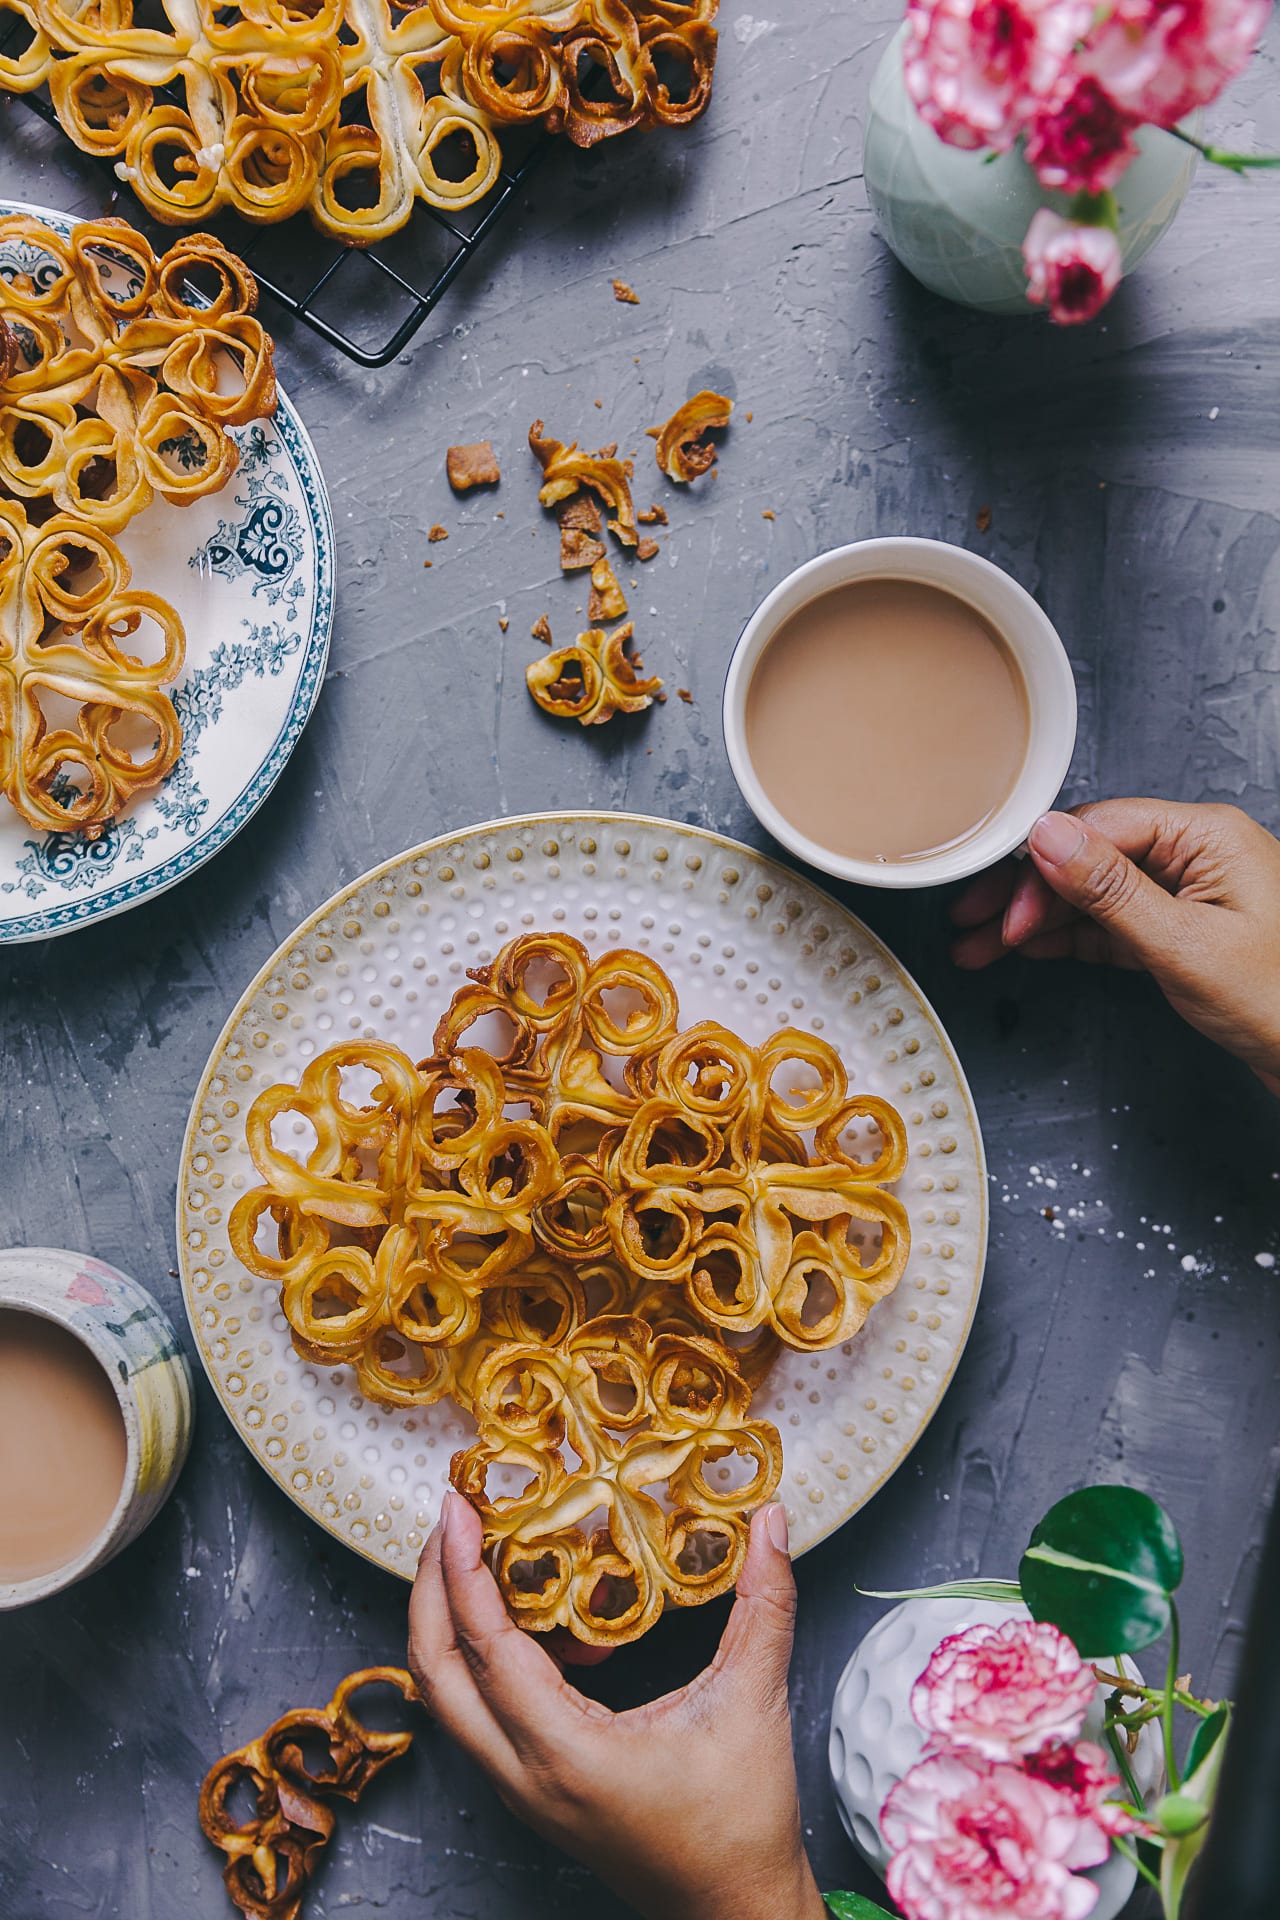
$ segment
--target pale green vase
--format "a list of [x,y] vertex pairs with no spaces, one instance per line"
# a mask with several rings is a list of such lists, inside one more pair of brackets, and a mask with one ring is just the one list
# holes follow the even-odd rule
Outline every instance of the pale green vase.
[[[1066,213],[1070,197],[1043,188],[1017,148],[995,156],[963,150],[944,143],[918,114],[907,92],[903,70],[904,26],[888,45],[872,79],[864,146],[864,170],[868,196],[886,244],[912,275],[933,292],[980,311],[1008,315],[1041,311],[1028,303],[1021,244],[1034,213],[1043,206]],[[1160,128],[1146,127],[1136,135],[1140,152],[1118,182],[1119,235],[1126,274],[1150,249],[1170,226],[1190,186],[1197,156],[1192,148]]]

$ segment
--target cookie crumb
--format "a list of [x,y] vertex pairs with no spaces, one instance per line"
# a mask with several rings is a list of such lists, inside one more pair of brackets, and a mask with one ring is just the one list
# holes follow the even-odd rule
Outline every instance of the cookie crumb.
[[504,616],[499,616],[498,623],[501,631],[505,633],[508,631],[510,623],[509,618]]
[[429,542],[436,543],[449,539],[448,529],[438,523],[431,526],[428,533]]
[[531,627],[531,636],[550,648],[553,644],[553,638],[547,614],[542,613]]
[[639,541],[635,550],[637,558],[644,563],[658,554],[659,550],[659,544],[655,539],[647,538]]
[[448,481],[455,492],[463,493],[477,486],[496,485],[500,480],[500,470],[491,441],[450,446],[446,453],[446,468]]
[[694,698],[690,689],[683,687],[679,687],[676,689],[678,697],[685,703],[692,706],[694,703]]
[[640,304],[639,296],[629,284],[619,278],[613,278],[612,285],[615,301],[626,304]]
[[989,505],[984,505],[978,510],[975,521],[977,531],[984,534],[988,532],[992,524],[992,511]]
[[776,520],[776,515],[774,511],[767,509],[762,511],[762,517],[771,522]]

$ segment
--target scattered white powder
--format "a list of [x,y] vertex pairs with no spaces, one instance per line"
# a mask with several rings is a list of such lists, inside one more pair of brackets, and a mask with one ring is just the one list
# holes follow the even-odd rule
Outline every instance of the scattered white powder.
[[[1075,1160],[1053,1175],[1043,1161],[1029,1164],[1020,1185],[1016,1171],[1008,1177],[987,1176],[998,1187],[1000,1202],[1017,1214],[1029,1200],[1043,1217],[1048,1237],[1061,1244],[1073,1236],[1091,1235],[1141,1253],[1163,1252],[1174,1257],[1182,1274],[1199,1277],[1210,1276],[1229,1286],[1231,1276],[1220,1266],[1221,1256],[1213,1251],[1182,1252],[1172,1223],[1142,1214],[1137,1229],[1144,1238],[1130,1237],[1135,1229],[1116,1226],[1111,1200],[1095,1197],[1097,1169]],[[1275,1267],[1280,1256],[1269,1254],[1254,1256],[1261,1267]],[[1143,1268],[1144,1278],[1153,1279],[1169,1269]],[[1080,1190],[1086,1180],[1095,1188],[1093,1194]],[[1215,1215],[1213,1225],[1221,1227],[1225,1216]],[[1271,1177],[1280,1179],[1280,1169]]]

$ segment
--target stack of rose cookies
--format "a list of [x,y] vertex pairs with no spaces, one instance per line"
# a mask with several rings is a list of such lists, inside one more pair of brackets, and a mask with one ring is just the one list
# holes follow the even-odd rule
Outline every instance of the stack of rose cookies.
[[[250,1272],[277,1282],[296,1349],[314,1364],[351,1366],[358,1391],[386,1407],[426,1406],[447,1396],[475,1419],[479,1438],[453,1458],[451,1480],[481,1513],[492,1566],[514,1618],[539,1631],[561,1626],[596,1646],[638,1638],[670,1602],[688,1606],[725,1592],[741,1570],[750,1511],[775,1493],[783,1464],[778,1431],[750,1414],[752,1394],[782,1348],[814,1353],[849,1341],[905,1269],[910,1236],[904,1207],[888,1189],[906,1166],[905,1126],[887,1101],[850,1091],[840,1056],[818,1036],[788,1028],[754,1047],[713,1021],[680,1030],[676,990],[653,958],[625,949],[594,957],[569,935],[531,933],[514,940],[453,997],[424,1063],[374,1039],[333,1047],[252,1104],[247,1142],[263,1184],[237,1201],[229,1227],[236,1256]],[[297,1157],[279,1144],[289,1130],[306,1138]]]
[[66,237],[27,213],[0,217],[0,247],[21,263],[0,276],[0,791],[34,828],[98,837],[134,796],[165,779],[179,759],[183,733],[168,692],[185,662],[185,633],[177,611],[158,595],[132,584],[130,564],[115,539],[159,497],[181,507],[223,489],[240,457],[230,429],[275,413],[276,395],[271,340],[256,317],[257,284],[236,257],[210,235],[188,235],[158,258],[143,236],[114,218],[79,223]]

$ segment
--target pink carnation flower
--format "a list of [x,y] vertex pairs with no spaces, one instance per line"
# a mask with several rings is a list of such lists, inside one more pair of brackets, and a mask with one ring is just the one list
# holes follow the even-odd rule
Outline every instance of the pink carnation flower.
[[919,1725],[935,1742],[975,1751],[992,1760],[1011,1760],[1077,1736],[1098,1684],[1069,1638],[1051,1624],[1011,1619],[1000,1626],[979,1625],[942,1640],[911,1692],[911,1710]]
[[1027,133],[1025,155],[1044,185],[1058,190],[1096,194],[1112,187],[1139,150],[1132,137],[1135,120],[1120,111],[1092,78],[1080,80],[1067,102],[1056,112],[1032,122]]
[[1008,149],[1032,116],[1053,112],[1070,94],[1075,79],[1068,66],[1074,47],[1087,31],[1094,12],[1089,0],[909,0],[904,65],[908,93],[922,116],[947,143],[964,148]]
[[1270,0],[1115,0],[1089,39],[1078,67],[1096,79],[1119,110],[1136,120],[1171,127],[1195,108],[1214,99],[1245,64],[1256,47],[1270,12]]
[[1021,1766],[991,1763],[971,1755],[950,1752],[928,1755],[890,1792],[880,1816],[884,1837],[895,1850],[887,1875],[888,1890],[910,1920],[1084,1920],[1097,1900],[1097,1888],[1073,1870],[1098,1864],[1109,1852],[1109,1840],[1097,1824],[1080,1812],[1069,1795],[1029,1775]]
[[1074,223],[1047,209],[1040,209],[1032,219],[1023,243],[1023,256],[1028,278],[1027,298],[1034,304],[1048,304],[1051,318],[1061,325],[1077,324],[1091,319],[1100,311],[1119,283],[1122,272],[1122,257],[1117,235],[1111,228]]
[[1047,1747],[1024,1761],[1025,1770],[1033,1777],[1067,1794],[1083,1817],[1091,1819],[1111,1837],[1150,1832],[1149,1826],[1126,1811],[1112,1796],[1122,1785],[1103,1749],[1091,1742],[1080,1741],[1072,1745],[1061,1744]]

